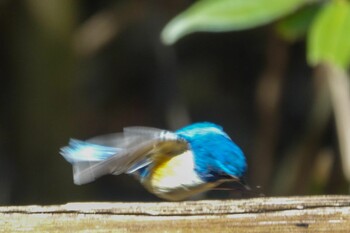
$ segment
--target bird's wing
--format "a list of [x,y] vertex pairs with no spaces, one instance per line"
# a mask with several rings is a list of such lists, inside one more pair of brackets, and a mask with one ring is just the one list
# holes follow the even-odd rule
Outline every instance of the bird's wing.
[[174,133],[170,131],[158,129],[157,128],[145,127],[141,127],[135,126],[133,127],[128,127],[124,128],[124,135],[133,137],[136,136],[141,136],[145,138],[154,139],[173,140],[177,140],[179,139],[177,135]]
[[167,131],[153,128],[141,127],[130,127],[124,129],[123,133],[114,134],[96,137],[85,141],[71,140],[68,146],[61,149],[61,153],[65,159],[73,165],[74,184],[82,184],[90,182],[103,175],[112,174],[131,173],[147,165],[152,162],[152,151],[156,148],[162,148],[162,150],[170,150],[172,144],[177,145],[178,138],[174,133]]
[[87,140],[86,141],[93,144],[102,145],[107,147],[122,148],[127,148],[132,147],[141,141],[143,138],[139,135],[133,134],[135,135],[128,135],[128,136],[123,133],[112,133],[114,134],[110,134],[94,137]]

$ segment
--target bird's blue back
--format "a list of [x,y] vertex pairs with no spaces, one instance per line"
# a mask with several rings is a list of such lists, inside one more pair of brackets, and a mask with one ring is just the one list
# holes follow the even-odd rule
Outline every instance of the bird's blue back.
[[203,180],[212,182],[228,176],[236,177],[240,177],[246,172],[246,162],[245,157],[242,151],[229,137],[223,130],[221,126],[211,123],[203,122],[205,123],[199,123],[193,124],[178,130],[175,134],[184,139],[189,143],[190,147],[194,154],[195,166],[196,171]]

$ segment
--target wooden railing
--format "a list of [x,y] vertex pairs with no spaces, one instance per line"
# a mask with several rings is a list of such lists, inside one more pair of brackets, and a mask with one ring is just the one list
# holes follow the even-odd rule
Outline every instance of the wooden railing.
[[0,232],[17,232],[21,231],[44,232],[166,232],[290,232],[350,232],[350,196],[306,196],[304,197],[279,197],[244,199],[240,200],[169,202],[147,203],[70,203],[62,205],[40,206],[10,206],[0,207]]

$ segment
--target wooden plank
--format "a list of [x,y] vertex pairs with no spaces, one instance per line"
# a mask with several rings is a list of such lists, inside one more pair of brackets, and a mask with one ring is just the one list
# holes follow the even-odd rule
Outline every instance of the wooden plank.
[[0,207],[0,232],[19,232],[23,231],[44,232],[60,232],[64,231],[75,232],[83,231],[98,232],[112,231],[117,232],[248,232],[340,232],[349,232],[350,226],[350,196],[307,196],[303,197],[279,197],[244,199],[240,200],[208,201],[167,202],[151,203],[70,203],[63,205],[41,206],[14,206]]

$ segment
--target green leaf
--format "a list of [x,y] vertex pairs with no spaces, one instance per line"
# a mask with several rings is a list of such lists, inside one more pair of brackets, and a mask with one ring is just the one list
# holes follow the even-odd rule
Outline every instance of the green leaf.
[[323,8],[316,17],[311,27],[308,37],[307,51],[308,61],[310,65],[316,65],[323,62],[331,63],[344,68],[348,67],[350,63],[350,3],[345,0],[334,0],[325,4]]
[[180,38],[188,34],[199,31],[212,32],[219,32],[237,30],[241,30],[255,27],[269,23],[279,18],[296,10],[302,5],[311,1],[312,0],[199,0],[168,23],[163,30],[162,35],[162,41],[166,44],[173,44]]
[[293,14],[279,21],[277,25],[276,24],[276,29],[280,36],[281,36],[285,39],[292,42],[297,40],[305,36],[318,11],[320,10],[320,6],[319,4],[315,4],[307,7],[305,7]]

